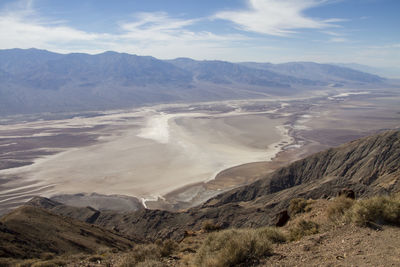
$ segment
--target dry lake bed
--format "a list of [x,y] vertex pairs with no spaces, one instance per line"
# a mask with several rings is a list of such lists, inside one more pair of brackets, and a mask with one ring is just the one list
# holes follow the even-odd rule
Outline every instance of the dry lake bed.
[[161,105],[134,109],[76,114],[46,114],[0,118],[0,214],[38,195],[49,197],[71,204],[105,209],[120,206],[125,210],[134,210],[141,205],[157,208],[177,209],[192,206],[222,191],[254,180],[282,165],[316,151],[382,130],[400,128],[400,97],[395,93],[343,92],[311,98],[295,99],[289,98]]

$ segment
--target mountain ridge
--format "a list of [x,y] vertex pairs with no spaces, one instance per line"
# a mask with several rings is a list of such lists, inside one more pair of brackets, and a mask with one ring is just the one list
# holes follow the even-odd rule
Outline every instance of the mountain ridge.
[[141,56],[109,51],[93,55],[80,53],[60,54],[38,49],[11,49],[0,51],[0,115],[29,113],[100,110],[120,108],[127,108],[149,104],[181,102],[190,102],[258,98],[262,97],[294,95],[316,90],[331,90],[332,86],[339,87],[347,86],[356,87],[379,87],[385,84],[385,79],[378,76],[332,65],[312,63],[263,64],[259,63],[232,63],[224,61],[199,61],[183,58],[171,60],[160,60],[150,56]]

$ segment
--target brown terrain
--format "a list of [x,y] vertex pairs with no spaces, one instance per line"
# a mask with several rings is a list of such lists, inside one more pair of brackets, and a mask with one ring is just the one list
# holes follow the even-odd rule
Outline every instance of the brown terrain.
[[102,249],[106,250],[108,249],[125,250],[132,247],[132,239],[128,239],[114,232],[92,225],[87,224],[79,221],[51,213],[43,209],[31,206],[24,206],[2,217],[0,221],[0,244],[0,257],[30,258],[39,257],[45,252],[57,254],[71,254],[81,252],[92,253]]
[[[400,130],[390,130],[317,153],[292,163],[273,172],[248,185],[220,194],[201,205],[181,212],[142,209],[135,212],[100,211],[89,207],[74,207],[65,205],[49,199],[37,197],[30,201],[27,206],[16,210],[1,218],[3,257],[26,258],[39,257],[43,253],[50,252],[63,258],[65,253],[84,252],[90,253],[77,259],[71,258],[63,263],[75,265],[102,266],[108,265],[135,266],[139,262],[149,260],[141,254],[161,255],[144,266],[176,266],[180,265],[219,266],[203,260],[201,256],[210,240],[233,230],[217,232],[215,237],[208,232],[225,229],[243,229],[245,240],[264,227],[276,225],[277,214],[287,211],[289,221],[278,231],[284,238],[268,237],[273,244],[262,254],[256,254],[237,265],[248,266],[353,266],[395,266],[399,264],[400,204],[398,196],[390,200],[382,199],[367,201],[374,196],[400,193]],[[336,202],[335,197],[345,189],[355,195],[358,200]],[[155,245],[139,245],[143,242],[156,242]],[[93,259],[94,253],[100,253],[99,258]],[[129,253],[130,245],[135,248]],[[359,214],[369,214],[369,218]],[[233,231],[232,235],[242,235]],[[105,253],[104,248],[112,250]],[[234,242],[227,239],[224,243]],[[118,254],[118,250],[127,251]],[[4,259],[10,263],[14,260]]]

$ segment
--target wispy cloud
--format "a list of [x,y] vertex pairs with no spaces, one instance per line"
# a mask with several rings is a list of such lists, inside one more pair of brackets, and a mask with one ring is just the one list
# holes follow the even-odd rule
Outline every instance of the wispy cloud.
[[166,12],[139,13],[133,14],[130,20],[116,23],[114,33],[89,32],[71,27],[64,22],[50,20],[39,15],[35,10],[31,0],[19,2],[0,11],[0,49],[20,47],[25,48],[36,47],[61,52],[81,52],[96,53],[106,50],[113,50],[132,53],[149,54],[160,57],[172,57],[182,52],[197,49],[201,51],[208,47],[222,47],[228,43],[248,39],[240,34],[216,34],[206,31],[193,31],[188,28],[202,19],[192,19],[172,18]]
[[306,10],[329,2],[327,0],[248,0],[248,7],[246,10],[234,11],[226,11],[217,13],[214,17],[220,19],[231,21],[241,30],[254,32],[264,34],[282,36],[286,36],[295,33],[297,29],[320,29],[337,26],[332,24],[343,20],[334,18],[323,20],[309,17],[304,14],[305,9]]
[[346,38],[342,37],[332,37],[334,38],[330,38],[329,41],[329,42],[342,43],[348,42],[350,41]]
[[117,37],[124,39],[132,39],[146,41],[166,41],[170,40],[181,41],[227,41],[243,39],[246,37],[237,34],[235,35],[217,35],[208,31],[197,31],[189,30],[187,27],[197,23],[203,19],[183,19],[171,18],[166,12],[155,12],[153,13],[139,13],[134,15],[134,21],[128,22],[120,23],[120,27],[123,32]]
[[102,38],[103,34],[90,33],[72,28],[67,26],[61,25],[56,21],[50,21],[40,17],[37,14],[33,8],[33,0],[25,1],[17,2],[12,5],[7,7],[0,12],[0,40],[1,38],[0,48],[9,48],[18,47],[22,48],[33,47],[49,47],[50,44],[61,43],[67,43],[83,41],[90,41]]

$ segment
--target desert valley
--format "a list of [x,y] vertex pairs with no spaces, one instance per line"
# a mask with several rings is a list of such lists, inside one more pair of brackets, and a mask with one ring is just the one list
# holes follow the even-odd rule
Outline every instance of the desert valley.
[[[29,121],[18,121],[21,117],[6,117],[0,127],[2,167],[0,174],[2,181],[1,204],[2,212],[22,204],[34,196],[39,195],[80,206],[92,206],[99,209],[135,210],[143,206],[177,209],[194,206],[228,189],[249,183],[282,165],[318,151],[380,131],[399,127],[399,95],[390,91],[377,92],[340,91],[312,98],[284,98],[228,101],[191,104],[168,104],[128,110],[120,110],[83,114],[58,114],[69,118],[33,118]],[[110,194],[112,201],[105,201]]]
[[400,68],[398,1],[272,0],[202,1],[161,0],[139,1],[98,1],[0,0],[0,266],[21,267],[71,266],[158,267],[336,266],[400,266]]

